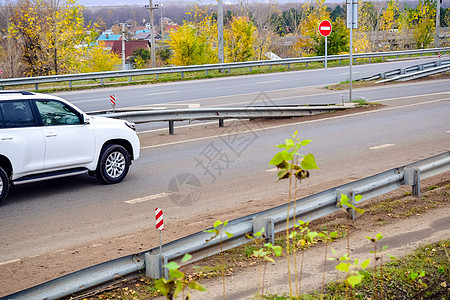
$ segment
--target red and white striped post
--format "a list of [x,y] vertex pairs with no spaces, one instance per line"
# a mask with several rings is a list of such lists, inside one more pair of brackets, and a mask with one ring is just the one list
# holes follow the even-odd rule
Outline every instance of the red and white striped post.
[[158,208],[155,208],[155,213],[156,229],[159,230],[159,238],[160,250],[160,254],[162,254],[162,231],[164,230],[163,213],[162,209]]
[[115,111],[116,100],[115,95],[112,95],[111,93],[110,98],[110,102],[112,106],[113,110],[114,113]]

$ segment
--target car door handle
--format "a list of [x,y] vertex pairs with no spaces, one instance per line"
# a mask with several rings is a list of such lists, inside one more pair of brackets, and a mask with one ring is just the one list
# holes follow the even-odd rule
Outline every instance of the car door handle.
[[54,132],[49,132],[44,135],[47,137],[54,137],[58,135]]

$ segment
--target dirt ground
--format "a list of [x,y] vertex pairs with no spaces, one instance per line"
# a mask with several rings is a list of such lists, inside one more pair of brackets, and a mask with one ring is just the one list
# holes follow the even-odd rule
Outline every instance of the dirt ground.
[[[366,212],[350,223],[350,257],[357,258],[361,261],[374,257],[370,252],[373,248],[373,244],[365,237],[373,237],[380,232],[384,237],[377,247],[387,246],[385,253],[399,257],[405,256],[420,245],[436,242],[450,237],[450,171],[422,181],[421,198],[411,196],[411,187],[405,187],[385,195],[369,200],[361,205]],[[304,252],[304,262],[301,266],[301,255],[297,253],[297,267],[292,255],[290,261],[292,288],[293,294],[316,291],[320,291],[323,277],[327,281],[336,280],[335,262],[325,261],[325,245],[320,243]],[[261,276],[263,268],[256,258],[252,260],[240,260],[235,257],[226,262],[229,269],[225,280],[226,290],[226,299],[256,299],[256,294],[262,283]],[[286,257],[276,259],[275,263],[268,264],[266,269],[264,282],[265,294],[272,293],[280,295],[289,294],[290,288],[287,261]],[[331,231],[335,230],[343,231],[347,221],[345,212],[340,212],[314,221],[310,223],[311,230],[316,231],[324,230]],[[192,292],[193,299],[223,299],[223,281],[221,277],[216,275],[210,278],[204,278],[199,281],[208,288],[208,292]],[[339,257],[347,252],[347,238],[341,238],[327,247],[328,257]],[[221,263],[219,256],[213,260],[193,263],[197,266],[213,266]],[[186,268],[185,272],[195,272],[196,269]],[[336,251],[337,255],[332,255],[330,247]],[[388,260],[387,255],[383,259]],[[450,287],[448,291],[450,296]]]
[[[352,225],[352,230],[363,235],[371,235],[373,230],[388,231],[390,237],[400,236],[411,231],[413,227],[426,229],[434,220],[440,224],[439,230],[431,231],[412,243],[399,244],[398,247],[404,255],[417,244],[427,242],[431,238],[450,237],[450,218],[450,172],[443,174],[422,181],[422,188],[423,198],[402,197],[412,188],[405,187],[382,197],[367,201],[364,206],[374,203],[386,201],[400,201],[393,207],[386,205],[379,209],[369,210]],[[148,239],[151,228],[112,239],[101,240],[56,252],[4,263],[0,265],[0,297],[28,288],[35,285],[102,262],[146,250],[152,248]],[[263,210],[276,205],[286,200],[283,195],[275,199],[265,199],[244,203],[238,206],[196,216],[187,220],[174,221],[174,226],[183,226],[186,233],[194,233],[209,227],[216,219],[229,220]],[[254,296],[258,282],[258,270],[254,260],[241,264],[250,268],[239,268],[239,262],[232,268],[236,271],[227,277],[230,299],[240,299]],[[271,291],[286,290],[281,281],[286,282],[285,274],[281,276],[274,271],[285,269],[281,259],[271,268],[273,275],[266,277],[267,283],[266,287]],[[209,293],[193,297],[199,299],[214,299],[221,295],[222,288],[221,283],[217,279],[211,278],[204,283],[209,289]],[[344,222],[344,216],[337,214],[311,223],[318,228],[325,226],[338,226]],[[330,182],[325,186],[315,186],[301,191],[299,198],[345,183],[341,181]],[[176,136],[164,138],[165,142],[171,141],[175,142],[188,136],[197,130],[187,128],[186,132],[178,131]],[[321,281],[316,278],[320,273],[312,269],[303,273],[314,281]],[[167,231],[165,235],[170,240],[179,238],[176,232]],[[205,130],[215,132],[216,126],[205,126]],[[272,123],[279,123],[290,122],[290,120],[273,120]],[[333,113],[332,116],[349,113],[349,111]],[[323,115],[304,118],[321,118],[327,116]],[[429,187],[441,186],[430,191]],[[310,288],[315,285],[303,283]],[[359,244],[355,242],[355,252]],[[376,107],[369,107],[368,109],[376,109]]]

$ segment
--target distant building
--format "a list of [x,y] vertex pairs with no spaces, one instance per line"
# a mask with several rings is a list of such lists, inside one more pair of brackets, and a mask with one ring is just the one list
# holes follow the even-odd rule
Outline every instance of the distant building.
[[[136,49],[143,48],[149,50],[150,50],[150,42],[146,40],[132,40],[128,41],[125,41],[125,58],[126,58],[132,55],[132,52]],[[105,47],[115,53],[121,56],[122,54],[122,41],[105,41]]]

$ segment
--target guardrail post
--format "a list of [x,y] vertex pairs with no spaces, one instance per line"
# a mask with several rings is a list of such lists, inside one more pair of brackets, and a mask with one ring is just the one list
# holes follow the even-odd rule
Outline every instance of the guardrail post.
[[250,65],[249,69],[249,72],[252,72],[252,67]]
[[128,79],[128,82],[131,83],[132,81],[132,76],[130,75]]
[[69,81],[69,88],[72,88],[72,81]]
[[420,197],[420,169],[416,168],[405,168],[404,171],[404,184],[407,185],[411,185],[412,187],[412,195],[416,197]]
[[103,86],[104,85],[103,78],[101,78],[100,81],[101,85]]
[[224,119],[219,119],[219,127],[224,127]]
[[290,64],[287,64],[288,69],[290,69]]
[[39,84],[35,83],[35,90],[38,91],[38,85]]
[[181,72],[181,76],[184,80],[184,72]]
[[382,56],[382,60],[384,63],[385,58],[386,57]]
[[340,208],[345,209],[347,213],[347,217],[352,219],[353,220],[357,219],[356,218],[356,214],[354,209],[346,206],[341,206],[341,195],[345,195],[348,197],[349,201],[350,204],[355,205],[355,190],[347,191],[349,190],[341,189],[336,189],[336,197],[337,201],[336,205]]
[[208,70],[206,70],[205,73],[206,76],[208,76]]
[[306,62],[306,68],[308,68],[308,62]]
[[401,68],[400,71],[400,75],[404,75],[406,72],[405,68]]
[[161,278],[163,275],[163,270],[162,265],[163,257],[160,253],[156,254],[145,253],[145,268],[146,276],[150,278],[157,279]]
[[[273,219],[265,217],[254,217],[252,220],[253,233],[253,237],[257,239],[259,238],[263,238],[264,237],[266,242],[271,242],[269,243],[275,244],[274,233],[274,224]],[[255,233],[263,231],[264,229],[264,234],[260,237],[255,237]]]
[[173,120],[169,120],[169,133],[170,135],[174,135],[174,122]]

